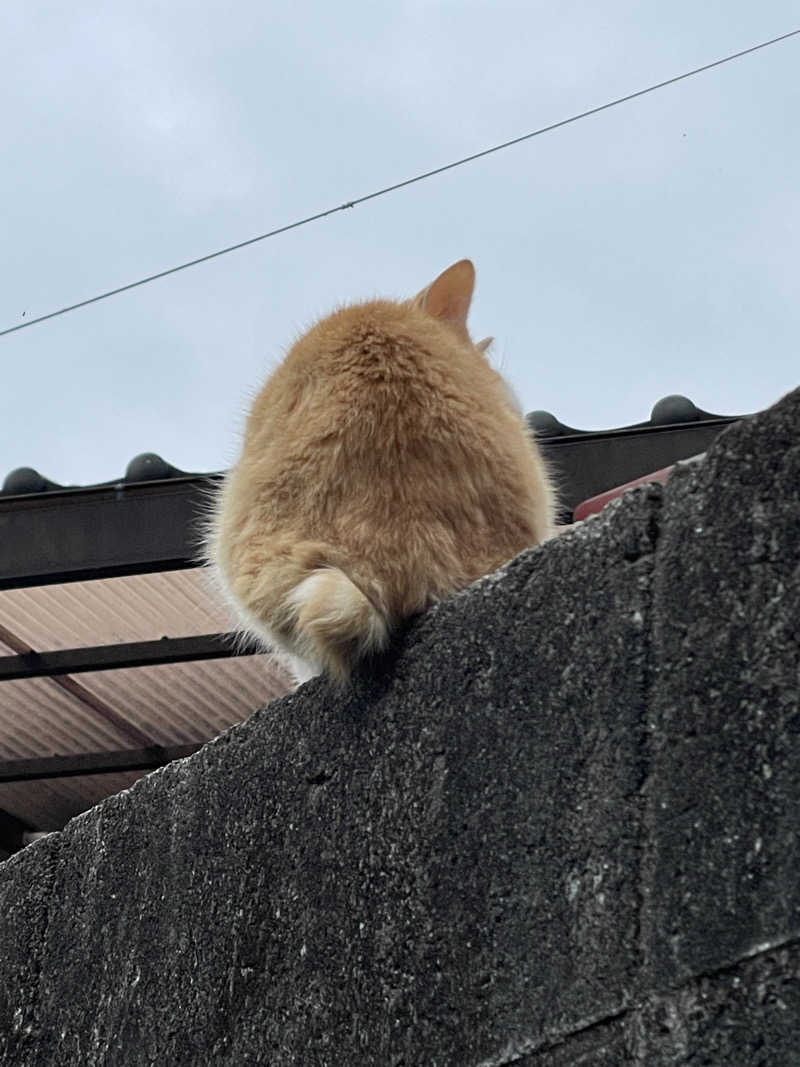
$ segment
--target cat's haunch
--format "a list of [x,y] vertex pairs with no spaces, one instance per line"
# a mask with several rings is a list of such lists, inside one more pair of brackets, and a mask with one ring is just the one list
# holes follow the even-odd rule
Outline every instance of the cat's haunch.
[[222,585],[247,630],[287,662],[300,682],[323,671],[343,683],[357,660],[386,646],[395,624],[461,588],[551,535],[555,495],[536,445],[510,390],[483,353],[489,342],[474,344],[466,326],[476,276],[471,261],[462,260],[450,267],[415,298],[401,302],[378,300],[344,307],[317,323],[297,341],[260,391],[248,416],[241,455],[226,477],[215,506],[207,549]]

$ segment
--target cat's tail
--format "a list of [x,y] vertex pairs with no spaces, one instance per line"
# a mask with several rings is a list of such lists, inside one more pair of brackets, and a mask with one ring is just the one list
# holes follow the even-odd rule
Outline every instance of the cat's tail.
[[317,662],[336,682],[344,683],[356,662],[365,656],[385,648],[389,638],[389,626],[385,613],[339,568],[331,566],[316,568],[287,594],[283,604],[292,616],[294,642],[304,659]]

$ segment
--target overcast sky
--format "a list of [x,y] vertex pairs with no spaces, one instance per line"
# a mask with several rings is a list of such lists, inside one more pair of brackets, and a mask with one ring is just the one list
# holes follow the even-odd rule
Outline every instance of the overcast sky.
[[[676,85],[375,201],[0,340],[0,476],[23,464],[67,485],[112,479],[141,451],[155,451],[186,471],[218,470],[232,461],[248,396],[300,330],[341,301],[413,294],[456,258],[471,257],[479,274],[472,319],[475,336],[495,335],[495,358],[528,410],[544,407],[575,428],[610,428],[646,419],[659,396],[680,391],[710,412],[736,414],[760,409],[800,383],[800,36]],[[0,329],[370,192],[800,26],[798,0],[563,0],[559,3],[451,0],[294,4],[117,1],[61,4],[27,0],[0,11],[2,113]]]

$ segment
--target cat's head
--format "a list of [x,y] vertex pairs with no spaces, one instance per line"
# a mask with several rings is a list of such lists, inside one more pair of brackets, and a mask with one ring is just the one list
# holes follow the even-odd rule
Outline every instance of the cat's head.
[[[493,341],[493,337],[487,337],[478,342],[473,342],[466,326],[475,284],[475,268],[470,259],[462,259],[449,267],[408,303],[412,306],[424,311],[451,328],[460,339],[471,344],[486,355]],[[509,405],[518,415],[524,415],[520,401],[512,387],[502,376],[498,376]]]

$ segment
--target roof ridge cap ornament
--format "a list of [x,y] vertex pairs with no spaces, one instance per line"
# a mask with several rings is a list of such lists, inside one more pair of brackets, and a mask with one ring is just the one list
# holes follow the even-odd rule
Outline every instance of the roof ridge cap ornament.
[[133,457],[127,465],[124,476],[122,480],[127,483],[158,480],[181,476],[188,473],[172,465],[155,452],[144,452]]
[[61,489],[65,487],[48,479],[33,467],[23,466],[14,469],[8,473],[0,488],[0,492],[4,495],[24,495]]

